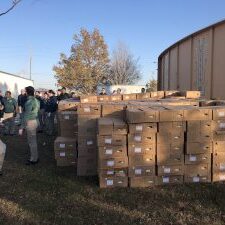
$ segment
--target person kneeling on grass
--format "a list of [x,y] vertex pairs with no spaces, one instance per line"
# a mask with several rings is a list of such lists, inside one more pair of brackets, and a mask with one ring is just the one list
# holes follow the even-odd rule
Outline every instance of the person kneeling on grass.
[[19,135],[23,135],[23,130],[26,129],[27,135],[27,139],[30,150],[30,159],[27,160],[26,165],[31,165],[36,164],[39,162],[37,144],[37,128],[39,124],[38,117],[38,113],[40,109],[40,105],[39,101],[35,98],[34,93],[35,91],[33,87],[29,86],[25,88],[25,89],[27,97],[27,100],[24,107],[24,115],[23,115],[21,127],[19,131]]

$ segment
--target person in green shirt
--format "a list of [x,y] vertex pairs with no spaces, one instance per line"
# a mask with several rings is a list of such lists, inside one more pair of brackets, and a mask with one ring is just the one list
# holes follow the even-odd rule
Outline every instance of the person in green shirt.
[[5,126],[5,135],[15,135],[15,126],[14,119],[16,112],[17,104],[15,99],[13,97],[12,99],[11,93],[10,91],[6,91],[5,96],[2,101],[3,103],[4,108],[3,110],[4,112],[3,119]]
[[39,161],[37,143],[37,128],[39,125],[38,117],[38,113],[40,109],[40,105],[39,101],[35,98],[34,93],[35,91],[33,87],[29,86],[25,88],[25,89],[27,97],[27,100],[24,107],[24,114],[22,120],[21,127],[19,131],[19,135],[23,135],[23,130],[26,129],[27,135],[27,139],[30,150],[30,158],[27,160],[26,165],[33,165],[38,163]]

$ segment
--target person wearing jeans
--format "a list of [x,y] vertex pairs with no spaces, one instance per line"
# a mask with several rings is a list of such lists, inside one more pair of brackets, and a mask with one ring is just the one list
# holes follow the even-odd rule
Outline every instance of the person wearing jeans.
[[38,117],[38,113],[40,109],[40,104],[38,100],[34,97],[34,88],[30,86],[29,86],[25,88],[25,89],[27,97],[27,100],[24,107],[24,114],[22,120],[21,129],[19,130],[19,134],[21,135],[23,134],[23,130],[26,129],[27,135],[27,139],[30,150],[30,158],[27,160],[26,165],[30,165],[37,164],[39,161],[37,143],[37,129],[39,125]]

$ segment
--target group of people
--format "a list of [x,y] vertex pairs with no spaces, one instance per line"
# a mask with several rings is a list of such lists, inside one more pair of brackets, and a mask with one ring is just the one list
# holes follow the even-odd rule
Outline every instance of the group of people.
[[[122,92],[121,88],[116,89],[118,90],[113,90],[112,95],[120,95]],[[107,90],[103,87],[100,93],[98,94],[101,95],[107,95],[106,91]],[[145,88],[141,88],[141,92],[143,95],[146,91],[146,89]]]
[[15,135],[15,119],[16,117],[20,119],[20,124],[19,135],[23,135],[23,134],[26,129],[27,136],[27,140],[29,145],[30,151],[30,157],[26,163],[27,165],[31,165],[35,164],[39,162],[37,146],[36,132],[46,132],[47,135],[54,135],[54,122],[59,101],[70,98],[70,94],[66,93],[66,88],[58,89],[57,94],[52,90],[47,91],[49,92],[41,93],[30,86],[29,86],[22,90],[20,96],[19,94],[17,101],[12,96],[11,91],[6,91],[5,96],[3,96],[0,90],[0,115],[1,121],[4,125],[4,135]]

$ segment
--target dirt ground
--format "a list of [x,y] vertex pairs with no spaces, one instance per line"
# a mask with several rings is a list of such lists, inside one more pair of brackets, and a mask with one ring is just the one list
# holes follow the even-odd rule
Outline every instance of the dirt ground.
[[[28,166],[24,165],[27,158],[27,154],[28,148],[25,137],[1,137],[3,141],[7,144],[7,151],[5,163],[3,169],[3,176],[0,177],[0,225],[51,225],[88,225],[137,224],[149,225],[161,224],[165,225],[172,224],[209,224],[214,225],[225,224],[225,184],[195,184],[159,186],[160,187],[141,189],[125,189],[103,190],[98,188],[96,177],[82,178],[75,177],[75,168],[57,168],[54,160],[53,141],[55,140],[42,134],[38,136],[40,159],[40,164],[33,166]],[[42,145],[46,142],[45,146]]]

